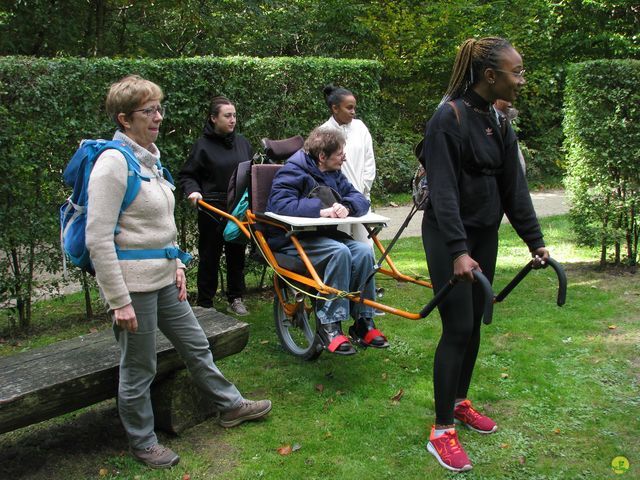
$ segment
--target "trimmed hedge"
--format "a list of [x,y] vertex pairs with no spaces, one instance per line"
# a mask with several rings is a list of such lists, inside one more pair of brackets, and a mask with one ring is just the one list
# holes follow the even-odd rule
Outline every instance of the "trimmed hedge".
[[[247,136],[257,152],[262,137],[282,138],[298,134],[305,135],[329,116],[321,88],[329,82],[347,86],[357,95],[359,116],[374,130],[378,124],[380,63],[366,60],[342,60],[323,58],[262,58],[237,57],[223,58],[206,57],[160,60],[100,59],[94,60],[73,58],[43,59],[28,57],[2,57],[0,61],[0,174],[4,180],[0,187],[1,214],[0,252],[6,253],[0,260],[0,302],[9,298],[21,298],[29,304],[33,271],[39,267],[54,272],[60,269],[58,241],[58,208],[69,191],[62,188],[61,172],[82,138],[111,138],[115,128],[104,112],[104,101],[109,85],[127,74],[136,73],[159,84],[164,89],[167,112],[158,141],[164,164],[175,174],[187,158],[191,145],[200,134],[207,114],[209,100],[213,95],[224,94],[236,103],[239,119],[239,131]],[[194,212],[183,202],[177,202],[176,217],[182,244],[188,248],[195,234]]]
[[565,182],[572,198],[572,208],[571,213],[579,239],[584,243],[601,246],[601,265],[605,264],[608,258],[607,250],[613,246],[613,261],[618,264],[623,260],[632,265],[637,263],[640,207],[640,89],[640,60],[598,60],[571,65],[568,72],[565,94],[565,114],[564,125],[568,165]]

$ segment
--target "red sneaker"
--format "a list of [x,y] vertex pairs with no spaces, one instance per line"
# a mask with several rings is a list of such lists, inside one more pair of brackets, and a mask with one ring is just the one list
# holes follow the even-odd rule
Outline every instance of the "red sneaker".
[[467,399],[457,405],[454,409],[454,418],[460,423],[477,432],[484,434],[489,434],[495,432],[498,428],[496,423],[493,420],[486,416],[482,415],[471,406],[471,402]]
[[435,432],[435,426],[433,426],[431,432],[429,441],[427,445],[427,449],[438,461],[446,469],[456,472],[468,471],[472,469],[471,462],[459,441],[456,431],[452,428],[448,430],[441,436],[434,438]]

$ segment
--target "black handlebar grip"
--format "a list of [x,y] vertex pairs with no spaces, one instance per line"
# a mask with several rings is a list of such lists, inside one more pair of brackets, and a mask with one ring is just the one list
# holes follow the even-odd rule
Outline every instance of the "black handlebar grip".
[[[483,318],[484,323],[488,325],[492,322],[493,304],[493,291],[488,280],[480,271],[474,270],[473,273],[475,278],[480,284],[484,291],[485,302]],[[420,312],[420,317],[424,318],[429,315],[454,287],[459,282],[455,277],[452,277],[443,288],[442,288],[435,294],[433,298]]]

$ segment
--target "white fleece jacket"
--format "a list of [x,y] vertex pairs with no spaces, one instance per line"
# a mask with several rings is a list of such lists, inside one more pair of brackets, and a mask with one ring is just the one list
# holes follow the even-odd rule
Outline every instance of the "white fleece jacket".
[[355,188],[369,198],[371,189],[376,175],[376,167],[372,143],[372,138],[369,131],[366,126],[361,120],[353,119],[349,124],[339,125],[332,115],[322,126],[328,126],[339,130],[346,136],[346,143],[345,147],[346,159],[342,166],[342,171]]
[[[128,208],[120,215],[120,209],[126,190],[128,170],[124,156],[117,150],[107,150],[97,159],[88,184],[88,200],[86,242],[96,274],[96,278],[110,309],[122,308],[132,302],[128,292],[148,292],[157,290],[175,282],[177,268],[185,266],[178,259],[117,260],[115,244],[121,249],[159,249],[176,244],[177,232],[174,216],[175,199],[170,183],[163,179],[155,164],[161,153],[153,143],[148,151],[120,132],[116,132],[113,139],[126,142],[132,149],[141,166],[141,173],[152,180],[141,182],[139,193]],[[114,234],[117,225],[118,233]]]

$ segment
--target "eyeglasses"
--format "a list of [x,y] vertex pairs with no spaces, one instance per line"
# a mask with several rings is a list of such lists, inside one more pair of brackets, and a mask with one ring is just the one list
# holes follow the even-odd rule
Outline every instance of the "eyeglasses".
[[166,111],[166,107],[163,105],[157,105],[159,106],[149,107],[149,108],[133,110],[131,113],[136,112],[140,112],[144,114],[146,116],[150,118],[154,117],[156,113],[160,113],[160,115],[164,117]]
[[514,77],[519,78],[523,78],[525,74],[526,70],[524,69],[523,69],[518,72],[508,71],[499,69],[495,69],[493,70],[505,73],[509,73],[513,75]]

